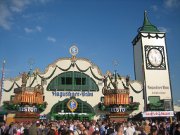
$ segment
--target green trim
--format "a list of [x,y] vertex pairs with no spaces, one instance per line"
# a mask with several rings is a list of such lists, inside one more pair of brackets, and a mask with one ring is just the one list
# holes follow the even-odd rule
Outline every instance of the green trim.
[[37,75],[36,77],[35,75],[33,80],[29,86],[29,87],[33,87],[31,86],[35,83],[33,82],[37,79]]
[[130,86],[132,90],[136,93],[141,93],[143,91],[143,87],[142,89],[138,91],[130,84],[129,86]]
[[46,77],[41,76],[38,74],[39,77],[43,79],[49,79],[53,76],[55,71],[56,71],[56,68],[58,68],[63,71],[64,71],[64,72],[69,70],[72,66],[75,66],[73,65],[76,64],[75,65],[80,72],[85,72],[89,70],[89,68],[94,78],[98,80],[102,80],[102,78],[97,77],[92,70],[92,67],[91,66],[84,70],[80,69],[80,68],[75,62],[74,64],[72,62],[69,67],[66,69],[64,69],[56,65],[56,67],[53,71],[50,76]]
[[[46,80],[50,79],[54,74],[57,68],[61,70],[61,71],[65,71],[64,72],[69,70],[73,65],[74,68],[74,64],[76,66],[79,71],[84,73],[85,72],[89,70],[90,68],[90,71],[94,78],[100,81],[103,79],[98,77],[97,77],[92,70],[92,67],[90,66],[86,69],[84,70],[80,69],[80,67],[75,63],[71,63],[69,67],[65,69],[62,68],[56,65],[54,70],[52,72],[48,77],[45,77],[39,74],[36,74],[33,79],[33,80],[29,86],[30,87],[32,87],[34,83],[37,78],[38,75],[41,79]],[[8,90],[3,88],[4,91],[6,92],[10,92],[14,87],[15,84],[18,88],[20,87],[16,82],[15,80],[12,85]],[[99,91],[99,87],[98,90],[96,91]]]
[[140,33],[136,36],[132,42],[133,45],[137,45],[136,44],[139,40],[141,37],[148,38],[156,38],[156,39],[160,38],[161,39],[165,37],[165,33],[164,32],[152,33],[154,34],[150,33],[147,32],[146,35],[144,35],[141,33]]
[[10,92],[14,87],[15,84],[19,89],[20,86],[14,81],[11,87],[7,90],[3,88],[3,91],[8,92]]
[[84,70],[80,69],[78,65],[75,63],[75,64],[77,68],[80,72],[85,72],[89,70],[90,68],[89,66],[88,68]]
[[69,67],[66,69],[64,69],[56,65],[56,67],[57,67],[61,70],[63,71],[67,71],[73,66],[72,62]]
[[48,80],[49,79],[53,76],[57,68],[57,66],[56,66],[52,73],[51,72],[50,76],[46,77],[43,77],[38,74],[38,75],[40,78]]
[[143,26],[139,28],[141,29],[138,31],[143,32],[159,32],[159,31],[156,26],[152,25],[149,20],[147,14],[146,10],[144,13],[144,19]]
[[95,79],[100,80],[98,81],[102,81],[102,78],[98,78],[93,72],[91,67],[90,69],[91,73]]

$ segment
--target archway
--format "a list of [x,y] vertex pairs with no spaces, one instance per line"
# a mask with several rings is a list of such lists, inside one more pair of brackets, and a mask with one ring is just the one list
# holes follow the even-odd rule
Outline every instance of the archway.
[[[81,101],[83,100],[77,98],[77,100],[75,97],[71,97],[71,98],[66,99],[62,101],[60,101],[53,106],[50,113],[52,121],[53,120],[62,120],[64,119],[69,120],[67,119],[72,120],[78,120],[76,119],[83,120],[89,120],[93,119],[93,118],[95,114],[93,107],[85,101]],[[73,112],[71,111],[73,110],[69,109],[69,102],[72,100],[76,102],[76,107]]]

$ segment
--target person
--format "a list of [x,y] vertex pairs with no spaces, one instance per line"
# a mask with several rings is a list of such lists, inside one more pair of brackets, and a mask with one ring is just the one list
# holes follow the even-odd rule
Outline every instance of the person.
[[29,135],[29,130],[27,125],[24,126],[24,132],[23,130],[24,134],[25,135]]
[[111,122],[110,124],[109,122],[108,126],[107,133],[106,135],[110,135],[110,134],[114,133],[114,129]]
[[180,135],[180,124],[177,124],[176,127],[174,134],[175,135]]
[[133,135],[135,131],[131,126],[132,126],[130,122],[128,122],[126,131],[126,135]]
[[1,126],[0,124],[0,134],[3,134],[3,129],[1,128],[2,124]]
[[85,128],[82,133],[84,135],[89,135],[88,129]]
[[56,126],[55,129],[55,135],[59,135],[58,130],[58,126]]
[[151,127],[149,125],[149,120],[147,120],[146,119],[145,124],[143,128],[144,132],[147,134],[149,134],[151,129]]
[[111,135],[123,135],[124,130],[122,124],[118,123],[117,123],[115,127],[115,132],[110,134]]
[[16,126],[16,124],[12,122],[9,126],[9,129],[8,134],[13,135],[17,133]]
[[72,130],[68,130],[65,135],[74,135],[74,132]]
[[89,134],[91,135],[95,130],[95,122],[94,121],[90,123],[89,130]]
[[29,135],[37,135],[38,132],[36,131],[38,130],[36,124],[35,120],[34,122],[33,120],[32,124],[29,129]]
[[157,127],[154,125],[151,127],[150,134],[151,135],[158,135]]
[[96,131],[93,132],[92,135],[100,135],[100,132],[96,130]]
[[74,132],[74,135],[78,135],[83,134],[83,130],[85,129],[84,125],[81,123],[80,122],[77,126],[77,128]]
[[106,130],[105,125],[106,127],[106,123],[103,121],[101,126],[99,130],[100,130],[100,135],[105,135]]
[[170,124],[170,132],[169,130],[170,135],[173,135],[174,133],[174,131],[176,123],[175,122],[172,122],[171,126]]
[[158,134],[159,135],[167,135],[166,129],[165,129],[163,124],[161,123],[159,127]]

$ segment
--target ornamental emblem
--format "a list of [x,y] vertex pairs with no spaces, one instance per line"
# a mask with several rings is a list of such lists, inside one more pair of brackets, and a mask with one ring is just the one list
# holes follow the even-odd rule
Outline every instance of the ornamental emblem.
[[67,106],[70,111],[73,112],[77,109],[78,105],[77,101],[73,99],[72,99],[68,101]]
[[69,51],[72,56],[76,56],[78,53],[78,47],[74,45],[70,47]]

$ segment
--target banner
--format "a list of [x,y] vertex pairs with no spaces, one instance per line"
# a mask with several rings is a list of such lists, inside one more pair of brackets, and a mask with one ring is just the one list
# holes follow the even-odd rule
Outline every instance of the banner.
[[143,117],[167,117],[174,116],[174,112],[172,111],[146,111],[148,112],[144,112],[142,113]]

